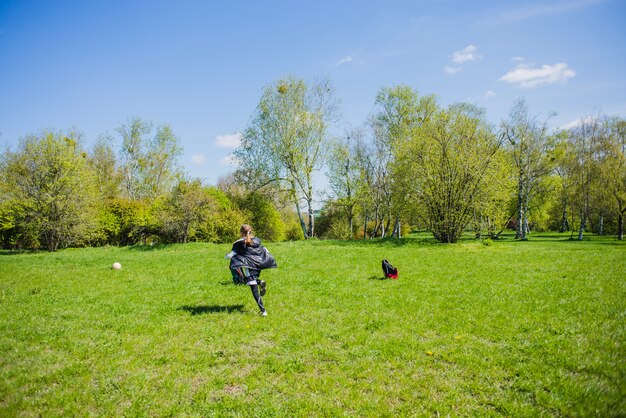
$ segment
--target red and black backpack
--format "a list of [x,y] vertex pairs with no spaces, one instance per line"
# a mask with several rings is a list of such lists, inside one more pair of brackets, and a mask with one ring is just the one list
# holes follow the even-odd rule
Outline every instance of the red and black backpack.
[[382,262],[382,267],[385,278],[389,278],[396,279],[398,278],[398,270],[389,263],[387,259],[383,259]]

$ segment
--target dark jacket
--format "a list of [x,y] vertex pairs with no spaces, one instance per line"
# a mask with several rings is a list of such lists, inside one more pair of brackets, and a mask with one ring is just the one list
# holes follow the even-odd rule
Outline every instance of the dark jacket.
[[242,238],[233,244],[232,251],[237,254],[231,258],[230,268],[245,267],[256,270],[261,270],[269,268],[276,268],[277,266],[276,262],[267,249],[261,244],[261,240],[258,237],[252,238],[252,243],[250,246],[246,246],[245,242]]

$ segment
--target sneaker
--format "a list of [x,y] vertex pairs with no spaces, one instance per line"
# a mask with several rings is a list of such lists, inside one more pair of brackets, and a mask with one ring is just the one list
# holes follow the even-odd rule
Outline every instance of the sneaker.
[[263,311],[262,313],[261,311],[259,315],[263,317],[266,317],[267,315],[267,311]]
[[260,285],[260,296],[264,296],[266,293],[266,283],[265,281],[261,281],[259,287]]

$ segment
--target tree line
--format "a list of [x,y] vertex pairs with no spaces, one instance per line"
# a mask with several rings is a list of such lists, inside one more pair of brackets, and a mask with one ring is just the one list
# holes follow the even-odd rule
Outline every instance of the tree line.
[[[483,109],[468,103],[458,103],[443,107],[434,95],[420,95],[415,89],[402,85],[380,89],[376,98],[372,115],[362,126],[349,128],[339,137],[330,135],[330,128],[337,120],[337,104],[332,87],[327,81],[310,82],[288,76],[266,87],[236,155],[240,164],[234,178],[256,191],[271,187],[284,191],[297,212],[303,234],[307,238],[317,236],[343,239],[400,236],[413,228],[428,229],[439,242],[454,243],[469,229],[478,237],[498,238],[505,228],[515,228],[517,239],[525,239],[531,230],[571,231],[580,240],[586,230],[600,234],[613,233],[623,240],[623,220],[626,209],[626,123],[623,118],[602,115],[586,118],[571,129],[549,129],[551,116],[532,115],[523,99],[514,102],[508,117],[497,125],[489,124]],[[312,173],[325,168],[331,189],[316,227],[311,204],[313,198]],[[305,204],[308,222],[302,216],[301,203]]]
[[23,138],[15,150],[5,150],[0,160],[0,243],[4,249],[44,249],[52,251],[69,246],[85,246],[184,243],[191,241],[229,242],[237,238],[240,224],[251,221],[264,236],[271,240],[298,239],[299,228],[289,211],[274,204],[266,194],[229,187],[227,191],[187,176],[179,165],[178,159],[182,151],[179,139],[168,124],[156,127],[150,122],[134,117],[115,130],[115,135],[102,135],[90,149],[85,149],[83,136],[77,131],[46,131]]
[[[7,149],[0,158],[0,238],[3,249],[42,248],[53,251],[62,247],[88,245],[124,245],[198,241],[227,242],[235,239],[241,222],[253,223],[260,235],[270,240],[298,239],[315,237],[348,239],[382,237],[401,237],[413,229],[428,229],[439,242],[453,243],[469,230],[477,237],[497,238],[507,227],[515,230],[517,239],[526,239],[531,230],[571,231],[572,237],[582,239],[585,232],[610,233],[623,240],[623,220],[626,209],[626,121],[620,117],[602,115],[586,118],[571,129],[550,129],[550,116],[532,115],[523,99],[515,101],[508,117],[496,125],[488,123],[484,110],[467,102],[443,106],[434,95],[422,95],[404,84],[379,90],[371,117],[361,126],[347,128],[342,135],[333,135],[339,123],[339,104],[331,83],[287,77],[266,85],[235,155],[237,170],[210,186],[185,174],[178,160],[183,150],[171,127],[134,118],[116,129],[113,135],[102,135],[89,150],[80,132],[47,131],[23,138],[15,150]],[[316,189],[316,173],[326,173],[329,185],[320,214],[313,208],[322,191]]]

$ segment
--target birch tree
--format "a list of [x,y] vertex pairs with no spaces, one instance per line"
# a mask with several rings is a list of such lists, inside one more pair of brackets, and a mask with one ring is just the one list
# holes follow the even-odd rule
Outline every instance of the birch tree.
[[[320,170],[326,159],[329,144],[328,127],[335,121],[337,106],[331,84],[327,81],[308,83],[303,80],[292,77],[287,77],[267,86],[264,90],[249,127],[245,130],[240,147],[234,152],[240,167],[240,178],[258,188],[271,183],[277,183],[289,191],[291,200],[295,207],[305,239],[314,236],[314,215],[313,211],[314,191],[314,173]],[[300,201],[304,202],[308,215],[308,227],[305,221]]]
[[601,141],[602,151],[601,178],[603,183],[610,195],[610,205],[617,214],[618,218],[618,240],[623,240],[624,234],[624,217],[626,214],[626,120],[616,117],[612,117],[607,121],[608,125],[607,133]]
[[363,134],[361,130],[353,129],[346,133],[344,137],[340,140],[335,141],[331,150],[331,155],[328,164],[328,177],[331,189],[335,198],[335,205],[341,208],[345,213],[350,233],[350,237],[354,237],[354,220],[357,206],[359,203],[359,195],[361,178],[361,174],[358,163],[358,145],[363,139]]
[[578,240],[582,240],[586,229],[594,194],[594,188],[598,186],[599,175],[598,167],[599,147],[605,133],[603,121],[601,117],[590,117],[584,119],[577,127],[570,129],[569,143],[570,147],[569,158],[569,174],[571,178],[571,186],[570,197],[578,216]]
[[517,172],[517,224],[516,239],[525,239],[528,231],[529,219],[528,213],[534,189],[538,182],[553,170],[553,159],[551,155],[554,143],[550,134],[548,125],[549,117],[540,121],[538,116],[530,116],[525,100],[519,99],[513,104],[508,120],[501,123],[501,130]]

